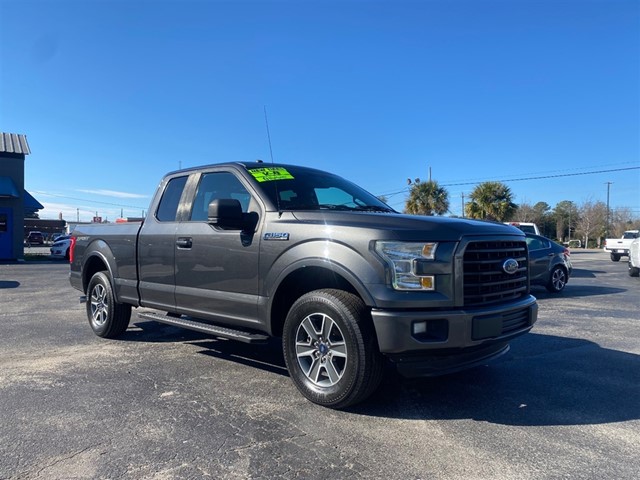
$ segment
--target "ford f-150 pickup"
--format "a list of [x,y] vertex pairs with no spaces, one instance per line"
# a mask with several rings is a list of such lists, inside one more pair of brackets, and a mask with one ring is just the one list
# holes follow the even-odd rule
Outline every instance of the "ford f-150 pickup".
[[392,361],[403,376],[437,375],[484,364],[508,351],[508,341],[529,331],[537,319],[537,301],[529,292],[528,248],[522,231],[503,224],[452,218],[402,215],[366,191],[339,176],[306,167],[249,162],[211,165],[168,173],[160,183],[145,220],[139,223],[80,225],[73,231],[70,266],[70,284],[83,293],[89,324],[97,336],[112,338],[125,334],[134,307],[139,317],[248,343],[262,343],[273,337],[281,338],[284,357],[292,381],[307,399],[321,405],[340,409],[364,400],[379,386],[385,362]]

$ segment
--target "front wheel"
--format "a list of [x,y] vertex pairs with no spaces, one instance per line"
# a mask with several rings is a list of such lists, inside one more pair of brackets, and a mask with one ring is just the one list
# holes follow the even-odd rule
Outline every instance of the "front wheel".
[[621,256],[621,255],[613,253],[612,254],[611,252],[610,257],[613,262],[618,262],[620,260]]
[[128,326],[131,314],[131,305],[116,302],[109,276],[103,272],[97,272],[90,280],[87,292],[88,294],[88,300],[86,304],[87,316],[91,327],[95,334],[101,337],[108,338],[116,338],[125,332]]
[[628,272],[629,276],[634,277],[638,277],[640,274],[640,268],[636,267],[633,267],[631,261],[629,261],[628,266]]
[[567,274],[565,270],[560,266],[555,266],[551,272],[548,284],[546,286],[547,290],[553,293],[557,293],[563,290],[567,282]]
[[381,381],[383,369],[383,358],[379,351],[370,315],[365,305],[359,297],[341,290],[324,289],[310,292],[299,298],[292,306],[285,321],[283,335],[283,348],[285,361],[292,380],[300,392],[309,400],[320,405],[333,408],[344,408],[364,400],[375,391]]

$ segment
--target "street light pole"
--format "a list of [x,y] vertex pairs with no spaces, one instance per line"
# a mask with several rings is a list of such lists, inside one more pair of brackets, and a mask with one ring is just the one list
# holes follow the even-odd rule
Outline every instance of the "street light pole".
[[606,182],[607,188],[607,210],[606,219],[605,234],[605,238],[609,237],[609,232],[610,212],[609,202],[610,198],[610,185],[614,182]]

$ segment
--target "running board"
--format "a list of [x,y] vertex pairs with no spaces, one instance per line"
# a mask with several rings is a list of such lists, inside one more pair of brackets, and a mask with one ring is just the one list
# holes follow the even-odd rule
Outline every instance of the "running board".
[[262,343],[266,343],[269,338],[267,335],[240,330],[214,325],[201,321],[151,312],[137,312],[139,318],[150,320],[200,332],[209,334],[220,337],[251,344]]

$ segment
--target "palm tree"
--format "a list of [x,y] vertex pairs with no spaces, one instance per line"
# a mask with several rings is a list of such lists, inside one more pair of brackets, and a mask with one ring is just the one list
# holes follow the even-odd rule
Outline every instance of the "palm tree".
[[432,180],[422,182],[417,178],[414,184],[412,184],[408,200],[406,201],[405,210],[406,213],[420,215],[441,215],[449,211],[449,195],[445,188],[439,186],[437,182]]
[[517,205],[512,201],[513,197],[511,190],[508,186],[500,182],[485,182],[476,186],[469,198],[470,200],[466,207],[467,216],[471,218],[504,221],[511,217],[517,208]]

